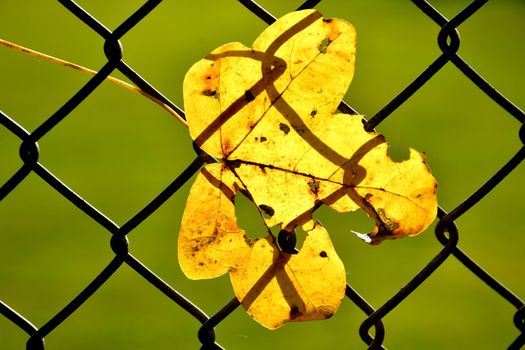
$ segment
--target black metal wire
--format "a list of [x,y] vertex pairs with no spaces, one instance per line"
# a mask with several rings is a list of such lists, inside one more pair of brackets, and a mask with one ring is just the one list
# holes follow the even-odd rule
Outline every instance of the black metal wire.
[[43,343],[44,338],[57,327],[73,313],[105,283],[122,264],[122,259],[120,256],[116,256],[97,277],[90,282],[89,285],[61,310],[46,323],[30,336],[27,345],[27,349],[40,349]]
[[119,233],[126,235],[129,233],[156,210],[178,190],[185,183],[198,171],[205,161],[204,157],[199,156],[170,184],[156,197],[138,213],[134,216],[119,229]]
[[237,308],[241,305],[239,300],[235,297],[230,301],[207,321],[202,325],[198,332],[198,337],[202,344],[202,349],[216,349],[216,344],[214,344],[215,339],[215,335],[213,332],[214,327],[216,326]]
[[[363,341],[372,348],[376,348],[385,349],[385,348],[382,344],[385,334],[384,336],[385,331],[384,326],[381,320],[379,320],[374,324],[375,330],[375,336],[374,338],[369,335],[368,332],[360,331],[360,335]],[[349,299],[353,302],[368,316],[372,315],[376,310],[360,295],[349,285],[347,283],[345,294]]]
[[[241,305],[235,297],[226,303],[220,310],[210,317],[184,296],[158,276],[129,252],[128,235],[162,205],[205,164],[217,161],[194,146],[197,156],[191,164],[143,208],[120,227],[104,214],[73,191],[39,162],[39,141],[59,124],[93,92],[110,73],[117,69],[140,88],[167,105],[184,118],[184,112],[124,62],[122,47],[119,40],[160,4],[162,0],[147,0],[112,32],[94,17],[73,1],[58,0],[67,10],[105,40],[103,50],[108,60],[97,73],[61,107],[32,132],[27,131],[12,118],[0,111],[0,125],[20,139],[21,144],[19,154],[23,164],[0,188],[0,201],[10,194],[32,172],[80,210],[111,233],[110,244],[115,256],[99,274],[88,283],[86,287],[43,325],[38,328],[7,304],[0,300],[0,314],[29,335],[25,348],[35,350],[45,350],[44,339],[75,312],[125,263],[146,281],[202,324],[195,333],[204,349],[223,349],[216,341],[215,327]],[[518,296],[493,277],[458,247],[459,232],[454,222],[471,209],[522,163],[525,157],[524,146],[486,182],[448,213],[440,208],[438,213],[439,221],[435,230],[436,238],[443,246],[440,252],[395,294],[376,309],[348,284],[344,295],[366,315],[358,331],[364,343],[371,349],[384,349],[385,327],[382,321],[385,316],[392,312],[438,269],[445,260],[453,256],[496,293],[516,308],[513,321],[520,334],[513,340],[509,340],[509,349],[519,349],[525,345],[525,304]],[[450,61],[468,78],[507,113],[523,124],[525,120],[524,112],[499,92],[457,54],[461,42],[458,27],[474,15],[489,0],[473,0],[450,21],[426,0],[411,0],[420,10],[440,27],[436,40],[442,52],[433,62],[368,121],[364,120],[366,130],[372,130],[404,103]],[[253,0],[237,0],[248,10],[267,24],[275,23],[276,17]],[[359,114],[347,102],[342,100],[338,108],[342,113]],[[306,0],[298,9],[314,8],[322,0]],[[525,128],[522,124],[519,131],[519,139],[525,144]],[[369,334],[374,327],[373,335]]]

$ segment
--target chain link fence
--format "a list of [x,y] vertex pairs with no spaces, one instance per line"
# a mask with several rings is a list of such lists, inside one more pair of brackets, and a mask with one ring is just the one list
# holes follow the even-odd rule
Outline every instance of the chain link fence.
[[[128,266],[180,307],[202,324],[196,335],[204,349],[222,349],[214,329],[241,305],[235,297],[216,313],[209,316],[172,286],[161,279],[147,266],[129,252],[127,235],[153,213],[187,182],[210,159],[199,154],[162,192],[123,225],[119,226],[95,207],[82,198],[40,163],[38,142],[73,112],[113,71],[118,70],[136,85],[183,116],[184,112],[144,79],[129,65],[123,60],[123,51],[119,40],[155,9],[161,0],[147,1],[113,31],[108,30],[103,24],[73,1],[58,0],[64,7],[104,39],[104,51],[107,61],[97,74],[84,85],[60,108],[30,133],[16,121],[16,117],[0,112],[0,124],[20,140],[20,154],[23,164],[0,188],[0,200],[4,199],[31,174],[37,175],[56,191],[111,234],[111,247],[115,257],[91,282],[62,309],[41,326],[37,327],[8,304],[0,301],[0,313],[28,335],[27,350],[45,349],[44,339],[73,314],[124,265]],[[346,289],[346,297],[363,311],[363,320],[358,331],[363,342],[371,349],[384,349],[385,327],[382,320],[408,298],[448,259],[456,259],[515,309],[515,314],[510,315],[519,334],[515,339],[508,339],[508,349],[518,349],[525,345],[525,309],[523,301],[482,268],[458,246],[459,232],[455,222],[488,194],[525,159],[525,147],[521,147],[514,156],[479,188],[455,208],[448,212],[440,207],[435,232],[437,239],[443,247],[408,283],[383,304],[375,308],[349,284]],[[525,114],[481,76],[457,53],[460,45],[460,38],[457,28],[477,12],[489,0],[475,0],[449,20],[425,0],[412,0],[413,4],[440,27],[438,42],[441,53],[419,76],[366,122],[366,129],[371,131],[409,99],[439,71],[447,64],[452,64],[485,94],[487,99],[492,99],[521,124],[519,135],[521,142],[525,144]],[[260,20],[272,24],[276,19],[270,12],[253,1],[238,0],[253,16],[253,20]],[[344,113],[357,114],[353,107],[343,101],[338,108]],[[298,9],[312,8],[319,4],[320,0],[307,0]]]

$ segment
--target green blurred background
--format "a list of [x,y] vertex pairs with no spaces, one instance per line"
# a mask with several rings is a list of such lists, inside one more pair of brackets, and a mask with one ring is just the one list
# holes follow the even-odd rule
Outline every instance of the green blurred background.
[[[166,112],[143,97],[106,82],[40,141],[40,162],[68,186],[121,226],[175,178],[195,157],[187,130]],[[82,290],[112,258],[110,234],[48,186],[33,173],[0,203],[0,298],[39,327]],[[376,129],[388,136],[394,159],[406,158],[410,146],[427,153],[429,163],[439,183],[439,203],[450,211],[497,171],[520,147],[518,122],[481,92],[450,63]],[[385,345],[391,349],[504,349],[519,335],[511,320],[515,309],[451,257],[416,291],[384,319],[386,330]],[[436,39],[440,28],[409,1],[323,1],[318,7],[326,17],[340,17],[354,23],[358,32],[356,75],[345,99],[361,113],[371,117],[419,74],[440,54]],[[221,44],[237,40],[249,46],[266,25],[236,1],[193,1],[164,1],[122,39],[125,61],[174,102],[182,107],[182,79],[192,64]],[[198,349],[198,322],[125,265],[95,295],[45,339],[48,349]],[[323,208],[315,215],[326,226],[347,269],[349,283],[375,307],[381,306],[441,250],[432,227],[419,236],[374,247],[365,245],[349,232],[370,230],[373,224],[362,212],[342,215]],[[521,297],[525,297],[524,165],[520,166],[476,206],[458,220],[461,247],[494,276]],[[502,0],[489,2],[459,28],[462,40],[459,54],[518,106],[525,106],[524,72],[525,2]],[[0,37],[94,69],[100,69],[105,61],[101,38],[55,1],[22,1],[4,0],[0,2]],[[77,72],[0,46],[0,109],[31,132],[52,114],[90,78]],[[176,248],[177,235],[190,181],[129,236],[131,253],[207,313],[216,313],[233,295],[228,276],[208,281],[190,281],[183,275],[177,263]],[[265,330],[239,308],[216,328],[219,343],[229,349],[311,349],[366,348],[357,333],[365,315],[350,301],[345,299],[336,316],[326,321],[286,325],[275,331]],[[137,0],[77,1],[112,30],[143,3]],[[0,184],[6,181],[22,164],[18,156],[19,140],[0,127]],[[0,349],[22,349],[27,337],[21,330],[0,316]],[[238,200],[240,223],[251,232],[262,232],[258,217],[248,201]],[[297,7],[301,1],[259,1],[278,17]],[[431,2],[450,18],[470,2],[438,0]]]

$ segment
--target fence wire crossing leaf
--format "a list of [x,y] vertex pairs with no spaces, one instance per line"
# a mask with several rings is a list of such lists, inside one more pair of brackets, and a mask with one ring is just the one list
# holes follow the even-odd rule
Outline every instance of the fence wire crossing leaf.
[[[32,350],[45,349],[44,339],[67,319],[125,264],[201,323],[201,327],[196,334],[204,349],[223,349],[216,341],[214,328],[240,306],[239,301],[234,297],[212,316],[206,315],[199,307],[160,278],[128,250],[128,235],[186,183],[204,164],[217,162],[194,146],[197,156],[171,183],[135,215],[120,227],[95,207],[82,198],[40,163],[38,142],[67,117],[117,69],[138,87],[170,108],[184,119],[184,112],[144,79],[123,60],[122,44],[118,41],[160,4],[161,0],[147,1],[113,31],[109,30],[93,16],[73,1],[58,0],[66,9],[105,40],[104,51],[107,61],[90,80],[64,104],[32,132],[28,131],[12,117],[0,111],[0,124],[21,141],[20,154],[23,165],[4,183],[0,185],[0,201],[7,196],[32,173],[37,175],[51,187],[111,234],[110,246],[115,255],[104,268],[84,289],[43,325],[38,328],[11,306],[0,300],[0,314],[29,335],[25,348]],[[347,284],[345,294],[366,316],[358,331],[360,336],[369,349],[384,349],[385,327],[382,320],[429,278],[447,259],[454,257],[482,281],[516,309],[512,319],[520,334],[517,338],[509,341],[509,349],[518,349],[525,345],[525,304],[520,298],[494,278],[458,247],[459,233],[455,221],[469,210],[489,193],[525,159],[525,146],[522,146],[511,159],[479,188],[449,213],[440,207],[438,214],[439,220],[435,230],[436,237],[443,246],[440,252],[395,294],[377,308],[372,307],[352,286]],[[458,27],[476,13],[489,0],[474,0],[450,20],[425,0],[412,0],[413,4],[441,28],[438,35],[438,45],[442,52],[420,75],[365,123],[365,128],[370,131],[376,127],[411,97],[448,63],[452,64],[485,94],[521,123],[519,134],[521,143],[525,145],[525,113],[499,92],[481,76],[457,53],[460,43]],[[246,9],[268,25],[277,19],[267,10],[252,0],[238,0]],[[358,114],[354,108],[342,101],[338,109],[344,113]],[[314,8],[321,0],[307,0],[296,9]]]

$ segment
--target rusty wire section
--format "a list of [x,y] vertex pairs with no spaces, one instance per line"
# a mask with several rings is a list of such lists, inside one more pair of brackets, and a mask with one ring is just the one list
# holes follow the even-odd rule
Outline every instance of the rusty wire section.
[[[202,165],[213,160],[198,151],[195,160],[166,188],[136,215],[120,227],[75,193],[39,163],[38,141],[65,118],[116,69],[124,74],[137,86],[182,116],[184,112],[142,78],[123,60],[120,39],[132,28],[152,11],[162,0],[145,1],[141,7],[112,32],[73,1],[59,0],[71,13],[105,39],[104,51],[107,58],[105,65],[64,105],[31,133],[27,131],[12,118],[0,111],[0,124],[21,140],[20,155],[24,165],[0,187],[0,201],[4,198],[32,172],[37,175],[73,204],[111,233],[111,248],[116,255],[86,288],[40,328],[36,327],[16,311],[0,300],[0,313],[28,334],[27,350],[45,349],[44,338],[71,315],[125,263],[202,324],[197,334],[203,349],[223,349],[215,340],[214,328],[241,304],[235,297],[210,318],[194,304],[158,277],[128,251],[127,235],[158,208],[199,170]],[[382,319],[391,312],[428,278],[445,260],[453,256],[503,298],[516,308],[513,321],[520,334],[517,338],[509,341],[509,349],[518,349],[525,345],[525,311],[524,302],[485,271],[458,247],[459,232],[454,222],[485,196],[522,162],[525,157],[525,147],[521,147],[513,157],[482,186],[449,213],[439,208],[439,221],[435,230],[436,236],[443,248],[419,273],[385,303],[375,309],[348,284],[346,290],[346,296],[361,309],[366,316],[359,329],[360,336],[370,349],[382,349],[385,331]],[[411,0],[419,9],[441,27],[438,37],[438,43],[442,53],[419,76],[367,122],[365,126],[367,130],[372,130],[408,99],[448,62],[452,63],[487,95],[521,123],[519,134],[521,140],[525,145],[525,113],[498,92],[468,65],[457,53],[460,43],[457,27],[484,5],[489,0],[474,0],[452,19],[447,19],[425,0]],[[252,0],[238,0],[255,16],[269,25],[277,18]],[[297,9],[312,8],[322,0],[308,0]],[[339,107],[342,112],[356,114],[355,110],[343,101]]]

